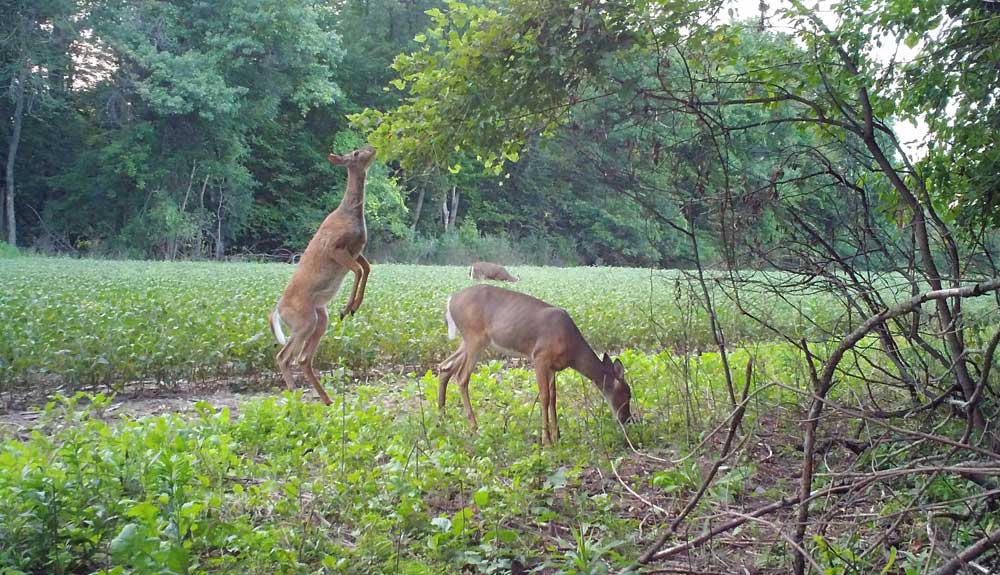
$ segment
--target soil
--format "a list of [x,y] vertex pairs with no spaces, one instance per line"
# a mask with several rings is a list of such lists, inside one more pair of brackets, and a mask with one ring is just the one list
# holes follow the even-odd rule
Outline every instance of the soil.
[[[261,397],[278,394],[285,388],[277,378],[270,382],[262,381],[251,384],[242,379],[233,378],[194,383],[180,382],[167,386],[138,382],[124,386],[123,390],[115,394],[111,404],[101,415],[108,420],[123,417],[135,418],[168,413],[183,413],[193,411],[198,401],[206,401],[218,408],[228,408],[234,414],[238,412],[239,403]],[[27,438],[33,429],[39,427],[44,405],[53,399],[56,394],[71,396],[78,391],[93,393],[108,393],[106,388],[68,390],[43,386],[37,386],[33,388],[11,390],[0,405],[0,438],[11,436],[21,438]],[[46,393],[37,392],[44,387]]]

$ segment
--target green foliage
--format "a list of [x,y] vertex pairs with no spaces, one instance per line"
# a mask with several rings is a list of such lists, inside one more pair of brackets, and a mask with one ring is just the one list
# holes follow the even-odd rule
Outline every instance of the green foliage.
[[379,262],[393,262],[426,265],[463,265],[479,260],[495,262],[507,265],[571,265],[579,263],[575,247],[571,242],[558,240],[545,236],[528,236],[515,242],[502,236],[486,235],[473,235],[474,227],[467,224],[468,218],[460,228],[460,233],[450,233],[439,236],[425,236],[421,234],[405,233],[400,237],[387,242],[375,238],[366,250],[370,257]]
[[[370,109],[352,118],[356,125],[372,133],[371,141],[402,160],[404,167],[418,168],[429,163],[455,164],[454,152],[469,152],[480,157],[486,167],[499,174],[505,161],[516,162],[527,133],[537,130],[551,131],[559,124],[560,114],[543,112],[565,108],[566,100],[588,75],[596,72],[601,59],[609,52],[636,41],[629,25],[638,23],[637,15],[626,5],[594,7],[556,0],[540,3],[515,0],[505,4],[502,11],[451,1],[445,10],[429,10],[434,25],[416,38],[422,49],[397,57],[392,66],[400,76],[391,83],[399,90],[407,89],[407,97],[389,116]],[[561,50],[570,36],[580,43],[576,51]]]

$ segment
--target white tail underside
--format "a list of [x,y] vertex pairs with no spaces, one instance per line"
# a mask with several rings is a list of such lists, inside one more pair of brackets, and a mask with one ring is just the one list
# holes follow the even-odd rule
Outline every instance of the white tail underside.
[[450,309],[450,302],[451,298],[449,297],[446,303],[446,320],[449,340],[454,339],[458,336],[458,329],[452,317]]
[[276,339],[281,345],[285,345],[287,341],[281,326],[281,321],[277,309],[275,309],[270,316],[270,322],[272,331]]

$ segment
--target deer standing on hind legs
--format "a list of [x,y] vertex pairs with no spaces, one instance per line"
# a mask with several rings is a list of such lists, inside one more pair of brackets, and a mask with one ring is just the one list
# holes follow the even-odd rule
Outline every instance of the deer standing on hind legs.
[[556,373],[570,367],[590,379],[602,392],[618,421],[623,424],[631,420],[630,400],[631,391],[624,378],[624,369],[620,359],[612,361],[606,353],[599,359],[566,311],[524,294],[489,285],[478,285],[461,290],[448,299],[446,312],[449,340],[461,333],[462,342],[458,350],[439,365],[438,409],[444,410],[447,386],[452,376],[457,375],[466,416],[473,431],[478,428],[468,393],[469,381],[479,353],[488,346],[530,357],[534,366],[540,399],[542,420],[541,444],[549,444],[559,439],[556,409]]
[[[291,369],[293,359],[297,360],[306,378],[326,405],[332,403],[311,366],[319,343],[328,325],[327,303],[335,296],[348,272],[354,272],[354,281],[350,296],[340,315],[341,319],[356,312],[362,303],[370,268],[369,263],[361,253],[366,243],[367,233],[364,212],[365,195],[364,190],[367,171],[375,157],[375,150],[369,146],[343,155],[330,154],[327,159],[334,165],[347,167],[346,192],[339,206],[327,216],[309,243],[297,267],[270,317],[270,324],[275,337],[283,346],[277,356],[277,362],[287,387],[290,391],[296,388]],[[283,321],[292,332],[286,340],[281,327]]]

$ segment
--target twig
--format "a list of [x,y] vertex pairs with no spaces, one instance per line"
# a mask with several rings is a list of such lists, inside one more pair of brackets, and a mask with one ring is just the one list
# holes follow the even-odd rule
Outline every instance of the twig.
[[779,527],[772,522],[756,517],[747,516],[741,513],[729,510],[727,513],[738,517],[743,517],[749,521],[759,523],[769,527],[773,530],[783,539],[793,547],[797,552],[801,554],[812,567],[821,575],[825,575],[825,572],[807,552],[789,536],[782,531]]
[[622,479],[617,470],[613,460],[611,460],[610,463],[614,475],[622,486],[632,495],[651,508],[664,515],[669,515],[669,512],[661,507],[650,501],[635,491]]

